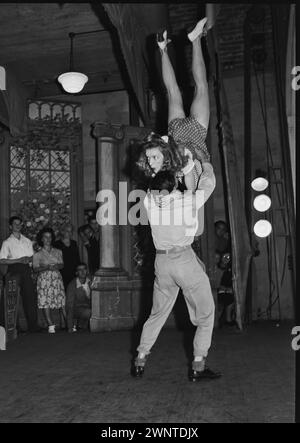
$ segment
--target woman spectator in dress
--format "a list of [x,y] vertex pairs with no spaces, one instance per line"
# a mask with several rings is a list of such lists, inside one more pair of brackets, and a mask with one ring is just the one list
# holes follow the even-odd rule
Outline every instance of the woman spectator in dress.
[[53,230],[50,228],[44,228],[37,234],[37,242],[41,247],[41,249],[33,255],[33,269],[38,272],[37,283],[38,308],[42,309],[48,326],[48,333],[55,333],[55,324],[52,317],[51,310],[58,309],[63,316],[64,324],[66,324],[65,299],[65,292],[62,277],[59,271],[64,267],[62,251],[53,247],[53,243],[55,238]]
[[72,239],[73,233],[73,228],[71,224],[68,224],[62,227],[60,240],[56,241],[54,245],[56,248],[61,250],[62,252],[64,266],[61,270],[65,291],[70,281],[74,279],[76,272],[76,268],[80,261],[79,252],[78,246],[76,241]]

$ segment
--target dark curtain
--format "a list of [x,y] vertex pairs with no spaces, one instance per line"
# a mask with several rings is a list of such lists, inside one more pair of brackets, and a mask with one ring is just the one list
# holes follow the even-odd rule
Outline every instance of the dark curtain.
[[243,204],[243,197],[241,185],[239,177],[241,172],[238,167],[237,159],[234,142],[226,94],[222,79],[220,79],[220,102],[222,119],[221,122],[221,136],[227,189],[229,221],[230,225],[232,244],[233,283],[236,302],[237,321],[241,330],[245,319],[247,280],[252,252],[248,230],[245,211]]
[[117,30],[122,51],[126,64],[131,83],[137,99],[139,107],[140,115],[146,127],[149,123],[145,90],[147,90],[147,75],[145,75],[146,66],[145,65],[144,60],[146,37],[147,29],[141,25],[143,24],[137,21],[134,9],[136,5],[125,3],[113,3],[109,4],[103,3],[102,5],[107,13],[112,23]]
[[26,133],[27,129],[26,110],[27,91],[18,80],[9,67],[5,67],[6,71],[6,90],[0,90],[0,123],[1,123],[8,127],[12,136],[17,136]]
[[241,172],[239,169],[234,141],[232,128],[227,100],[226,93],[222,79],[222,74],[219,68],[217,53],[217,36],[216,29],[210,30],[208,42],[210,56],[212,64],[212,71],[215,78],[215,92],[218,117],[218,129],[220,153],[224,169],[223,173],[225,176],[225,193],[227,200],[227,207],[230,227],[232,246],[232,263],[233,287],[236,303],[237,323],[242,330],[245,318],[247,279],[248,279],[249,267],[252,254],[246,219],[245,209],[243,203],[244,199],[243,197],[240,179]]
[[296,250],[295,246],[296,242],[296,221],[294,203],[294,194],[292,176],[292,167],[289,140],[288,119],[286,107],[286,77],[287,55],[288,30],[290,10],[291,5],[285,4],[271,5],[273,36],[273,45],[275,72],[276,90],[278,109],[278,114],[280,130],[280,141],[285,184],[287,201],[286,201],[289,235],[289,243],[292,254],[293,288],[295,305],[296,303]]

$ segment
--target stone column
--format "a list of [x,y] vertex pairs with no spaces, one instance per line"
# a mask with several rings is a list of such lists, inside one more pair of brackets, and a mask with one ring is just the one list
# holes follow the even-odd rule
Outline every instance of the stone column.
[[119,164],[119,146],[124,137],[124,133],[121,127],[101,122],[95,122],[92,126],[92,134],[96,138],[97,160],[97,167],[98,175],[97,179],[98,191],[103,190],[108,190],[113,191],[116,198],[116,224],[112,225],[108,224],[104,225],[100,225],[100,259],[99,269],[96,273],[93,281],[92,294],[92,314],[90,322],[91,331],[96,332],[106,330],[129,328],[133,326],[133,320],[130,308],[131,301],[130,292],[131,283],[126,272],[120,268],[120,228],[118,224],[118,208]]
[[124,137],[124,132],[120,126],[112,125],[108,123],[96,122],[93,125],[93,135],[97,141],[98,165],[98,190],[109,190],[113,191],[116,198],[115,216],[116,220],[116,225],[107,224],[99,227],[101,231],[100,238],[100,267],[96,274],[98,277],[124,275],[124,273],[120,267],[120,235],[118,221],[119,165],[119,157],[118,146]]
[[137,315],[136,311],[139,311],[139,302],[142,291],[142,286],[140,281],[133,277],[132,267],[127,265],[132,258],[130,226],[120,226],[118,210],[119,206],[119,181],[129,180],[123,172],[127,157],[127,148],[132,138],[142,138],[150,129],[127,126],[120,126],[99,122],[95,122],[92,127],[93,135],[97,141],[97,150],[98,190],[112,190],[116,198],[116,224],[112,225],[107,224],[100,227],[101,231],[100,254],[100,265],[93,282],[92,295],[92,315],[90,323],[91,331],[95,332],[108,330],[131,329],[136,322]]

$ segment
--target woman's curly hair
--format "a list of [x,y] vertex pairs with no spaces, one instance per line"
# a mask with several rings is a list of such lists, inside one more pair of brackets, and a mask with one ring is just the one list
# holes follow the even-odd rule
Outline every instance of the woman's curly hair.
[[55,235],[53,229],[49,227],[43,227],[38,233],[36,237],[37,244],[41,247],[43,247],[44,246],[43,241],[43,235],[46,233],[50,233],[52,238],[51,243],[51,245],[52,247],[55,241]]
[[157,148],[160,150],[164,157],[164,161],[162,166],[161,171],[167,170],[172,172],[175,174],[179,173],[186,165],[188,161],[188,156],[184,155],[184,151],[185,145],[178,143],[177,144],[171,136],[168,137],[168,142],[164,141],[160,135],[153,133],[151,133],[140,142],[139,141],[140,155],[136,163],[138,168],[144,172],[146,176],[151,177],[153,176],[153,172],[149,164],[147,159],[146,152],[148,149]]

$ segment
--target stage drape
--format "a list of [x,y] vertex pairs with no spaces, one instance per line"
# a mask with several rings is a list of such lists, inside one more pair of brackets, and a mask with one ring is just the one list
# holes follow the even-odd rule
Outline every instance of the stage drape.
[[246,294],[248,276],[250,261],[252,254],[246,219],[245,209],[243,203],[244,199],[243,197],[240,179],[241,171],[238,166],[229,111],[227,101],[226,93],[222,79],[220,79],[220,96],[221,118],[222,145],[224,160],[227,189],[229,219],[232,243],[233,284],[233,287],[236,301],[237,321],[241,330],[245,318]]
[[6,90],[0,90],[0,122],[10,129],[9,130],[12,136],[17,136],[26,133],[27,129],[26,110],[27,91],[19,81],[9,67],[5,66],[6,74]]
[[296,188],[295,155],[295,97],[296,93],[294,89],[291,87],[294,76],[292,73],[292,69],[296,66],[296,34],[295,21],[296,19],[295,14],[296,4],[290,4],[289,27],[288,32],[287,51],[286,74],[286,107],[288,126],[289,137],[290,155],[291,161],[292,177],[294,196],[294,209],[296,209]]
[[228,212],[232,245],[232,261],[233,289],[236,302],[237,323],[242,330],[245,319],[246,293],[249,268],[252,252],[248,230],[244,205],[243,204],[244,200],[240,178],[243,173],[239,168],[234,141],[233,133],[226,93],[222,77],[222,73],[218,64],[217,49],[217,32],[215,27],[209,33],[208,44],[212,67],[212,71],[215,78],[215,88],[217,110],[219,111],[218,131],[219,139],[220,154],[223,160]]
[[110,3],[112,4],[102,3],[103,6],[108,15],[110,20],[117,30],[122,51],[132,86],[136,96],[140,110],[140,115],[146,127],[149,124],[148,117],[146,95],[147,83],[147,77],[145,74],[146,67],[144,62],[146,38],[146,28],[142,26],[142,24],[138,22],[134,11],[135,5],[126,3]]
[[288,32],[289,28],[290,12],[291,5],[284,4],[278,5],[271,5],[273,32],[273,44],[277,100],[280,134],[280,140],[282,159],[282,166],[284,173],[284,179],[286,195],[286,202],[289,236],[289,242],[291,250],[293,277],[293,286],[294,298],[296,298],[296,250],[295,246],[296,242],[296,222],[294,193],[292,176],[293,162],[291,155],[289,140],[288,118],[286,106],[286,82],[287,56]]

